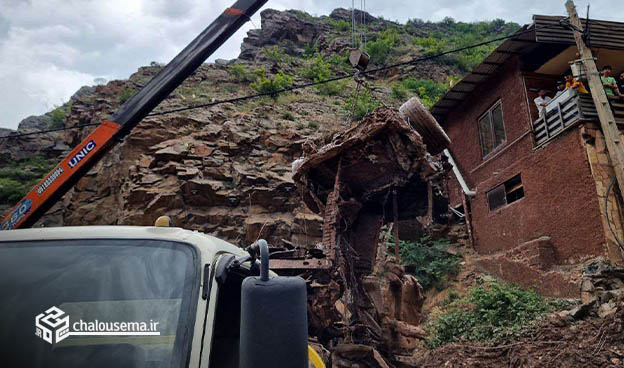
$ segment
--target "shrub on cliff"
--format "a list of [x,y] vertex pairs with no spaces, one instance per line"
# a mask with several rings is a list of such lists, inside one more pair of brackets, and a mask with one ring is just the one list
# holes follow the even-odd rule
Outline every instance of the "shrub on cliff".
[[455,82],[457,78],[450,75],[446,83],[440,83],[433,80],[420,78],[407,78],[399,82],[393,84],[391,88],[391,97],[398,100],[403,100],[408,97],[408,92],[418,95],[425,107],[430,108],[449,90],[451,81]]
[[345,31],[349,31],[351,28],[351,22],[349,22],[345,20],[339,19],[335,20],[333,19],[329,19],[329,24],[333,26],[336,30],[344,32]]
[[121,93],[118,98],[118,103],[121,104],[125,103],[128,100],[136,93],[136,90],[132,88],[128,87],[124,87],[121,92]]
[[366,50],[370,57],[370,61],[377,64],[382,64],[386,62],[391,53],[392,47],[394,47],[398,40],[398,36],[396,30],[389,29],[380,33],[374,41],[368,42],[366,46]]
[[347,114],[353,120],[359,120],[379,106],[381,106],[379,102],[373,100],[369,90],[367,89],[362,92],[362,91],[356,96],[347,97],[344,107]]
[[27,194],[27,190],[24,185],[19,182],[9,178],[0,178],[0,204],[8,204],[13,205]]
[[[301,76],[305,78],[310,79],[317,83],[323,81],[330,79],[333,75],[330,62],[326,61],[321,54],[317,53],[307,61],[307,65],[301,70]],[[323,83],[316,86],[317,91],[321,94],[327,96],[332,96],[341,94],[346,87],[347,81],[336,81],[334,82]]]
[[60,128],[64,126],[67,115],[71,112],[72,101],[70,101],[66,107],[60,106],[55,108],[51,113],[51,128],[55,129]]
[[416,277],[425,290],[435,287],[442,287],[449,276],[456,276],[459,271],[459,267],[460,257],[447,252],[450,243],[446,239],[434,240],[428,236],[423,236],[418,242],[412,242],[400,241],[400,254],[402,263],[406,265],[406,269]]
[[35,156],[23,161],[8,161],[5,166],[0,168],[0,204],[9,205],[13,205],[27,194],[32,188],[36,184],[53,168],[54,164],[40,156]]
[[283,48],[281,48],[277,46],[275,46],[268,48],[264,48],[263,51],[264,54],[267,59],[276,63],[280,63],[281,62],[286,61],[287,57],[286,53]]
[[293,77],[284,73],[280,71],[276,75],[267,77],[265,69],[256,69],[255,73],[256,77],[255,81],[249,85],[259,93],[264,93],[271,94],[282,90],[292,84],[293,80]]
[[244,65],[240,64],[235,64],[233,65],[229,65],[227,68],[230,73],[240,82],[249,82],[253,80],[253,74],[248,71]]

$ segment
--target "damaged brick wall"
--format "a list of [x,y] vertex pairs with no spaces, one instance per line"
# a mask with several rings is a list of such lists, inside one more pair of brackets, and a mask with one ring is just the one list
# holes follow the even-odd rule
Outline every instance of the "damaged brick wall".
[[[545,147],[534,152],[528,112],[522,77],[517,60],[506,64],[498,74],[478,88],[488,92],[486,96],[475,93],[450,114],[444,126],[453,143],[452,148],[455,158],[470,188],[476,188],[477,196],[471,199],[473,226],[477,252],[486,254],[509,249],[542,236],[551,237],[557,261],[561,264],[577,263],[588,258],[604,254],[604,238],[595,188],[584,147],[577,128],[571,129]],[[478,118],[498,99],[502,100],[503,117],[506,134],[506,141],[501,148],[501,152],[486,160],[482,158],[477,122]],[[492,212],[488,208],[486,192],[519,173],[522,177],[525,195],[523,199]],[[455,179],[450,184],[451,205],[462,203]]]

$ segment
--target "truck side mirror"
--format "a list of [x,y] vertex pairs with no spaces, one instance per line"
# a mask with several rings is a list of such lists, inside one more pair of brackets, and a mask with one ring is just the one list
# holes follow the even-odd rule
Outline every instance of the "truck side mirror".
[[261,266],[260,271],[260,276],[249,276],[243,281],[241,291],[240,357],[240,368],[274,367],[285,368],[308,368],[307,327],[307,297],[305,281],[300,277],[283,277],[277,276],[269,277],[269,252],[267,243],[263,240],[259,240]]

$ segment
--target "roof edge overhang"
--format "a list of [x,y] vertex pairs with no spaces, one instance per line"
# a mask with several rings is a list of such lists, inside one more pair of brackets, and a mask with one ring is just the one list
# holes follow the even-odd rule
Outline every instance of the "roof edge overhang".
[[[533,23],[523,26],[513,35],[499,46],[459,82],[454,86],[431,108],[431,112],[441,125],[443,124],[450,111],[461,104],[479,85],[487,80],[494,74],[512,57],[528,54],[541,44],[575,44],[573,32],[560,22],[567,17],[557,16],[533,15]],[[624,23],[620,22],[606,21],[589,19],[590,30],[589,45],[593,48],[604,48],[624,50]],[[587,28],[587,20],[582,19],[583,28]]]

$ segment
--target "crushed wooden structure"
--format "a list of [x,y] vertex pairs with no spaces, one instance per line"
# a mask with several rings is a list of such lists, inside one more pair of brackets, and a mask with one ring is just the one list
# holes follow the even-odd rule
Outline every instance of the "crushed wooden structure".
[[[420,310],[424,296],[417,280],[405,272],[395,259],[386,260],[386,251],[378,251],[378,245],[383,225],[404,219],[422,217],[424,223],[431,223],[448,214],[445,186],[450,164],[431,157],[421,136],[412,125],[398,113],[386,107],[380,107],[357,125],[335,136],[330,143],[311,153],[294,167],[294,179],[302,193],[303,201],[310,210],[323,216],[322,242],[315,247],[313,256],[305,259],[278,259],[270,261],[273,269],[306,273],[311,285],[309,318],[312,331],[322,343],[345,344],[335,350],[337,361],[347,356],[371,356],[384,360],[378,354],[394,359],[409,350],[408,346],[423,338],[424,332],[416,326],[420,319]],[[384,272],[384,281],[380,282],[379,272]],[[406,302],[411,308],[402,307]]]

